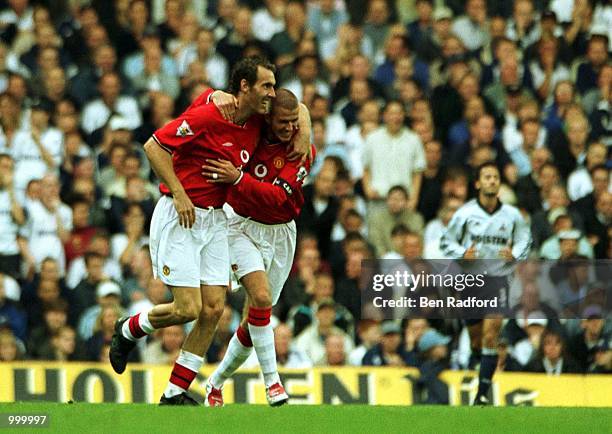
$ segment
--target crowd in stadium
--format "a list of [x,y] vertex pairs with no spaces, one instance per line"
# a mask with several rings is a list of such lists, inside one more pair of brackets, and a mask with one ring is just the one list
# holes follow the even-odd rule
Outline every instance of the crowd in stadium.
[[[363,318],[358,282],[364,259],[405,260],[443,258],[438,242],[454,211],[475,194],[472,170],[487,161],[495,161],[504,177],[500,200],[518,207],[532,229],[532,258],[553,261],[578,260],[584,269],[595,260],[611,260],[612,186],[610,171],[612,80],[611,46],[612,4],[606,0],[366,0],[113,0],[0,0],[0,360],[69,360],[106,361],[115,320],[168,300],[170,294],[162,282],[153,278],[148,246],[148,225],[160,191],[141,146],[153,132],[181,112],[207,88],[226,89],[231,66],[242,57],[262,54],[277,64],[277,85],[290,89],[309,108],[317,159],[304,193],[307,201],[297,222],[298,243],[294,267],[274,312],[276,352],[280,367],[363,365],[417,366],[433,397],[439,371],[473,367],[469,341],[460,321],[416,318],[381,322]],[[559,373],[612,373],[612,321],[606,317],[610,300],[584,306],[577,319],[560,318],[541,294],[537,270],[521,282],[520,304],[506,323],[500,345],[499,370]],[[132,352],[135,362],[173,364],[186,335],[182,325],[162,329]],[[227,305],[206,361],[218,363],[239,322],[244,292],[228,293]],[[589,282],[589,288],[610,294],[610,280]],[[584,282],[577,278],[566,284],[579,293]]]

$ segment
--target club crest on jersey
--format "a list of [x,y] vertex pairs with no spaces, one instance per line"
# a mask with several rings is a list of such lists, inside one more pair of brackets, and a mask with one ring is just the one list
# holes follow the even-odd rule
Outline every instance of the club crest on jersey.
[[167,276],[170,274],[170,268],[166,265],[164,265],[162,270],[164,275]]
[[304,168],[303,166],[299,168],[297,175],[297,181],[303,181],[306,177],[308,174],[308,173],[305,167]]
[[284,168],[285,163],[284,159],[281,157],[277,157],[273,159],[273,164],[276,169],[281,169],[283,166]]
[[185,119],[177,129],[176,137],[180,137],[193,136],[194,134],[186,120]]

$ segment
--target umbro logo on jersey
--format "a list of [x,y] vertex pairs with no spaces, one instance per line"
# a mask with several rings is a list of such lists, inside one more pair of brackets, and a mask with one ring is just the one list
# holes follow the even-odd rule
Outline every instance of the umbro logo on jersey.
[[193,136],[194,134],[186,120],[185,119],[177,129],[176,137],[180,137]]
[[506,229],[506,227],[503,223],[500,228],[500,231],[505,231]]

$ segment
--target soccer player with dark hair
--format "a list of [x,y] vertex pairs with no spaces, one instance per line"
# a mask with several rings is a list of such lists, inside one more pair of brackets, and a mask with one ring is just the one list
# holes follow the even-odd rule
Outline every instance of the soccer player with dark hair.
[[[481,359],[478,390],[474,403],[480,405],[488,404],[487,396],[497,364],[497,354],[498,340],[503,320],[502,314],[507,306],[509,285],[508,276],[511,272],[510,262],[527,258],[531,244],[531,235],[529,227],[517,208],[500,202],[498,195],[500,188],[500,171],[494,163],[488,162],[479,166],[475,185],[478,192],[478,197],[469,201],[456,211],[440,241],[441,250],[449,258],[472,260],[476,259],[497,261],[484,261],[486,266],[485,285],[479,299],[498,299],[499,305],[498,310],[487,311],[483,318],[470,318],[465,320],[472,340],[481,335]],[[476,269],[484,264],[474,264],[464,267]]]
[[311,161],[290,161],[288,157],[290,144],[298,128],[299,101],[294,94],[285,89],[279,89],[270,113],[267,127],[247,172],[243,173],[230,162],[210,160],[202,173],[212,181],[232,184],[227,201],[236,215],[230,219],[230,230],[229,237],[232,268],[236,276],[248,294],[248,305],[245,309],[245,317],[230,342],[225,356],[209,379],[205,404],[209,406],[223,406],[223,399],[221,390],[224,383],[249,356],[254,348],[263,373],[267,399],[271,406],[286,404],[288,397],[278,375],[274,342],[274,335],[270,321],[272,308],[277,302],[290,271],[296,246],[296,226],[294,220],[298,215],[304,202],[301,187],[310,169]]
[[[186,392],[200,368],[223,310],[230,266],[226,216],[221,208],[226,201],[229,185],[205,182],[201,175],[201,166],[209,159],[226,159],[239,168],[248,163],[259,140],[263,118],[275,93],[274,65],[261,58],[245,58],[238,63],[232,73],[231,82],[237,105],[234,122],[227,122],[214,104],[194,104],[178,117],[156,131],[143,147],[153,168],[162,181],[160,189],[163,195],[156,207],[151,224],[150,246],[154,275],[162,280],[172,291],[174,298],[172,303],[157,305],[150,310],[118,321],[110,350],[110,359],[114,370],[121,374],[125,369],[128,355],[139,339],[161,328],[197,320],[186,340],[172,371],[169,383],[161,399],[161,404],[197,404]],[[204,94],[200,99],[207,100],[210,95]]]

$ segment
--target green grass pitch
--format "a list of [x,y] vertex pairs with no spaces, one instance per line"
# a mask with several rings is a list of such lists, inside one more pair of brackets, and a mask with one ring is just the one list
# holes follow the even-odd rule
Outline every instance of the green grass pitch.
[[612,408],[564,408],[508,407],[487,408],[420,406],[403,407],[351,405],[337,406],[286,406],[278,408],[256,405],[229,405],[223,408],[185,407],[161,407],[143,404],[94,404],[17,403],[13,404],[0,404],[0,414],[32,414],[47,413],[50,417],[50,428],[19,428],[0,431],[5,432],[56,433],[190,433],[362,433],[374,434],[385,433],[548,433],[612,433]]

